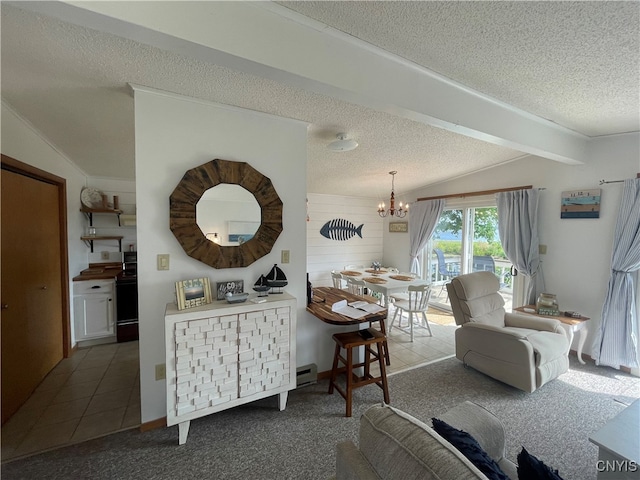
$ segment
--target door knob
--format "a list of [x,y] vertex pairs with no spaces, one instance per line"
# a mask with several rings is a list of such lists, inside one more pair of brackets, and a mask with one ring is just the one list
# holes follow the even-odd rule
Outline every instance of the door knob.
[[42,285],[41,290],[47,290],[47,286],[43,286]]
[[1,308],[2,310],[6,310],[10,307],[9,306],[8,304],[3,304],[5,303],[1,304]]

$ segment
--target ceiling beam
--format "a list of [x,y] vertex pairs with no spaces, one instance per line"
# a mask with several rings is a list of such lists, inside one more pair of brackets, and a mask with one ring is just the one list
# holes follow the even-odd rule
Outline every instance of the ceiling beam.
[[15,2],[16,6],[59,18],[65,21],[102,31],[246,73],[278,81],[290,86],[337,98],[358,105],[389,113],[487,142],[568,164],[584,163],[589,138],[563,127],[475,91],[408,61],[271,2]]

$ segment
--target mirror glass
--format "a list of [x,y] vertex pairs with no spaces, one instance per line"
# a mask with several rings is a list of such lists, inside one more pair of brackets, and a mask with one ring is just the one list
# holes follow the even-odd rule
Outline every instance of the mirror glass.
[[[214,160],[187,170],[169,198],[169,227],[187,255],[216,269],[246,267],[271,252],[276,241],[283,230],[282,216],[283,204],[270,179],[246,163],[219,159]],[[212,201],[208,200],[210,195],[219,197]],[[218,241],[214,242],[216,232]],[[249,208],[247,204],[255,205]],[[231,211],[237,212],[232,216]]]
[[261,209],[253,194],[241,186],[233,184],[222,183],[206,190],[196,205],[196,223],[208,240],[223,246],[238,246],[251,239],[259,228],[261,220]]

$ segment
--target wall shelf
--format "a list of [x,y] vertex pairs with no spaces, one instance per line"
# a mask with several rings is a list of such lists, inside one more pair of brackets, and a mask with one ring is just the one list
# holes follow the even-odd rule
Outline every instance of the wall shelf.
[[122,252],[122,242],[123,236],[101,236],[96,235],[94,236],[81,236],[80,238],[84,241],[86,245],[90,247],[92,254],[94,251],[94,240],[117,240],[119,247],[119,252]]
[[80,211],[86,215],[89,221],[89,225],[93,227],[93,214],[108,214],[117,215],[118,221],[118,226],[121,226],[120,219],[120,215],[124,212],[121,210],[106,208],[88,208],[83,206]]

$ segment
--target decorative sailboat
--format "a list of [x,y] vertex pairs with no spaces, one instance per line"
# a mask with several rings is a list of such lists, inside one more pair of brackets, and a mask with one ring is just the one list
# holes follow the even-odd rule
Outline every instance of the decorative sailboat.
[[[281,287],[287,286],[288,282],[284,273],[275,263],[270,272],[266,276],[267,283],[272,289],[271,293],[282,293]],[[279,289],[275,292],[274,289]]]
[[268,291],[271,287],[269,285],[265,276],[261,275],[254,285],[253,290],[259,293],[258,295],[259,297],[263,297],[268,296]]

